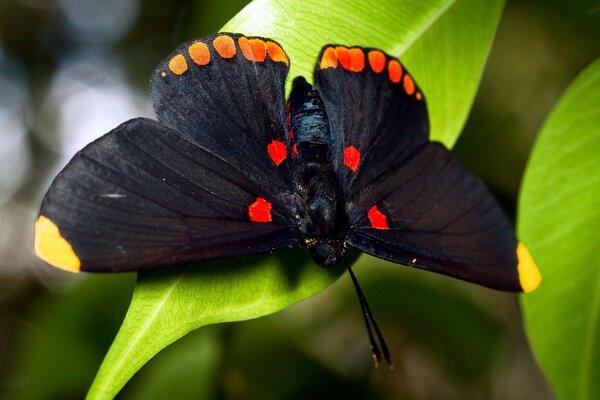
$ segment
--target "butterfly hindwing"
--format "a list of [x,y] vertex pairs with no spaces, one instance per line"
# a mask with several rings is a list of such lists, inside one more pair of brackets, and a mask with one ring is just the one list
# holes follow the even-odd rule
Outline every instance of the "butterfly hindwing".
[[284,83],[289,69],[289,61],[283,49],[275,41],[229,33],[220,33],[182,44],[156,68],[151,78],[151,92],[159,120],[202,148],[225,160],[234,168],[242,171],[254,182],[258,183],[269,177],[270,184],[268,189],[274,194],[288,189],[291,173],[288,166],[289,151],[286,147]]
[[341,177],[342,184],[350,198],[355,195],[381,174],[385,173],[400,163],[416,149],[428,140],[429,128],[427,109],[422,91],[416,84],[412,77],[398,60],[376,49],[328,45],[323,48],[316,67],[315,82],[325,104],[332,133],[334,158],[333,162]]
[[156,121],[139,118],[125,123],[81,150],[54,180],[44,198],[36,225],[35,245],[39,256],[54,265],[65,269],[102,272],[136,270],[206,259],[263,252],[287,246],[295,242],[290,225],[286,199],[269,195],[262,186],[253,183],[240,171],[230,168],[228,161],[204,149]]
[[484,185],[474,176],[447,150],[440,143],[428,143],[415,152],[403,165],[370,185],[350,202],[352,231],[348,243],[367,253],[396,262],[444,274],[497,289],[516,291],[522,291],[517,266],[517,243],[510,225],[496,201]]

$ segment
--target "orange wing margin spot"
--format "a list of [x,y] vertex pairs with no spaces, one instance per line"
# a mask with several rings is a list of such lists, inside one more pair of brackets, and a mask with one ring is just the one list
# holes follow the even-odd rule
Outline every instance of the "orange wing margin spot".
[[289,61],[285,53],[281,47],[276,43],[269,41],[266,44],[267,51],[271,60],[275,61],[276,62],[283,62],[287,65],[289,65]]
[[320,65],[320,69],[335,68],[337,68],[338,64],[338,60],[336,52],[334,48],[330,47],[328,47],[324,52],[321,59]]
[[369,210],[367,214],[373,228],[381,230],[388,230],[389,228],[387,221],[387,216],[380,211],[378,209],[377,205],[373,205]]
[[384,53],[380,51],[375,50],[368,52],[368,58],[370,66],[373,72],[377,73],[381,73],[385,67],[386,63],[386,57]]
[[390,81],[394,83],[399,83],[401,79],[403,71],[401,64],[396,60],[390,60],[388,64],[388,73]]
[[249,39],[243,36],[238,39],[238,43],[241,50],[246,59],[250,61],[263,62],[266,58],[266,45],[264,41],[260,39]]
[[360,72],[364,70],[365,64],[365,58],[363,50],[360,48],[353,48],[349,50],[349,52],[351,63],[351,71],[356,72]]
[[34,250],[38,257],[57,268],[72,272],[79,272],[81,264],[79,259],[73,250],[71,245],[61,235],[58,227],[49,219],[41,214],[35,222],[34,231]]
[[161,74],[161,78],[162,76],[163,78],[166,77],[167,73],[166,75],[166,72],[162,71],[164,72],[161,72],[160,76]]
[[352,67],[351,60],[350,52],[348,48],[340,46],[339,46],[335,48],[335,53],[339,62],[342,66],[343,68],[347,70],[351,70]]
[[285,143],[277,140],[273,140],[272,142],[268,144],[267,149],[268,153],[276,166],[280,165],[285,159],[287,156],[287,151]]
[[223,58],[228,59],[234,57],[236,53],[236,49],[234,40],[230,36],[224,35],[216,37],[213,41],[213,46],[219,55]]
[[255,202],[248,206],[248,212],[250,220],[254,222],[259,222],[264,223],[271,222],[272,218],[271,214],[272,204],[263,198],[257,197]]
[[418,101],[422,100],[422,96],[421,92],[417,92],[416,94],[416,98]]
[[530,292],[537,288],[541,281],[541,275],[530,253],[523,243],[519,242],[516,251],[518,259],[518,270],[520,285],[524,292]]
[[415,90],[415,87],[413,79],[407,74],[404,77],[404,82],[403,80],[405,90],[408,95],[410,95],[414,94]]
[[343,163],[354,172],[355,172],[359,165],[361,156],[359,150],[353,146],[349,146],[344,149],[343,158]]
[[187,71],[188,67],[187,63],[183,55],[179,54],[175,56],[169,61],[168,67],[174,74],[178,75],[181,75]]
[[190,57],[197,65],[202,66],[208,65],[210,61],[210,52],[207,45],[201,42],[196,42],[189,47],[188,50]]

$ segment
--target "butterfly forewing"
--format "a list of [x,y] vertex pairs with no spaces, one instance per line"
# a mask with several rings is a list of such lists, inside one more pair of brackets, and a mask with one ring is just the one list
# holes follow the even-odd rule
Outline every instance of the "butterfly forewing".
[[349,197],[354,196],[375,179],[400,163],[416,149],[428,141],[429,128],[427,110],[423,94],[411,76],[397,59],[375,49],[334,45],[328,45],[323,48],[316,67],[315,78],[316,85],[325,103],[333,137],[334,162]]
[[246,37],[240,34],[222,33],[186,43],[180,46],[157,67],[151,78],[151,92],[159,120],[202,148],[227,161],[231,168],[242,172],[255,183],[263,182],[268,177],[270,184],[265,189],[274,195],[288,190],[292,175],[289,168],[290,152],[285,145],[286,135],[284,85],[289,68],[289,60],[281,47],[274,40]]

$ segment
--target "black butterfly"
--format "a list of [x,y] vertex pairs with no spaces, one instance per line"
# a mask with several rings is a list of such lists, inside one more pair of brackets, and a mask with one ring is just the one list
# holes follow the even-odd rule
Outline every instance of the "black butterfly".
[[345,262],[355,282],[376,358],[382,357],[368,325],[373,324],[387,362],[390,356],[344,255],[348,245],[378,257],[506,291],[534,290],[541,278],[526,248],[517,242],[510,225],[488,190],[439,143],[430,142],[427,106],[422,91],[397,59],[375,49],[326,45],[321,52],[314,77],[315,87],[301,77],[296,77],[286,106],[284,88],[290,61],[278,43],[268,39],[221,33],[183,44],[158,66],[150,81],[158,121],[141,118],[129,120],[81,150],[57,176],[44,197],[35,227],[35,248],[38,256],[56,267],[72,271],[109,272],[147,269],[201,260],[266,252],[298,244],[307,248],[316,263],[325,267]]

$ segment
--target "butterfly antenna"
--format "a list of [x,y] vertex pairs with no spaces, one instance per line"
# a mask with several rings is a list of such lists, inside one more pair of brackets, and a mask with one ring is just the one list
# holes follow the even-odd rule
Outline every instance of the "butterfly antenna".
[[[378,326],[374,318],[365,296],[359,284],[357,279],[352,270],[348,261],[345,259],[345,265],[352,279],[360,304],[372,351],[375,367],[379,367],[381,361],[382,355],[389,368],[393,369],[390,352]],[[373,334],[373,330],[377,338],[377,342]]]

